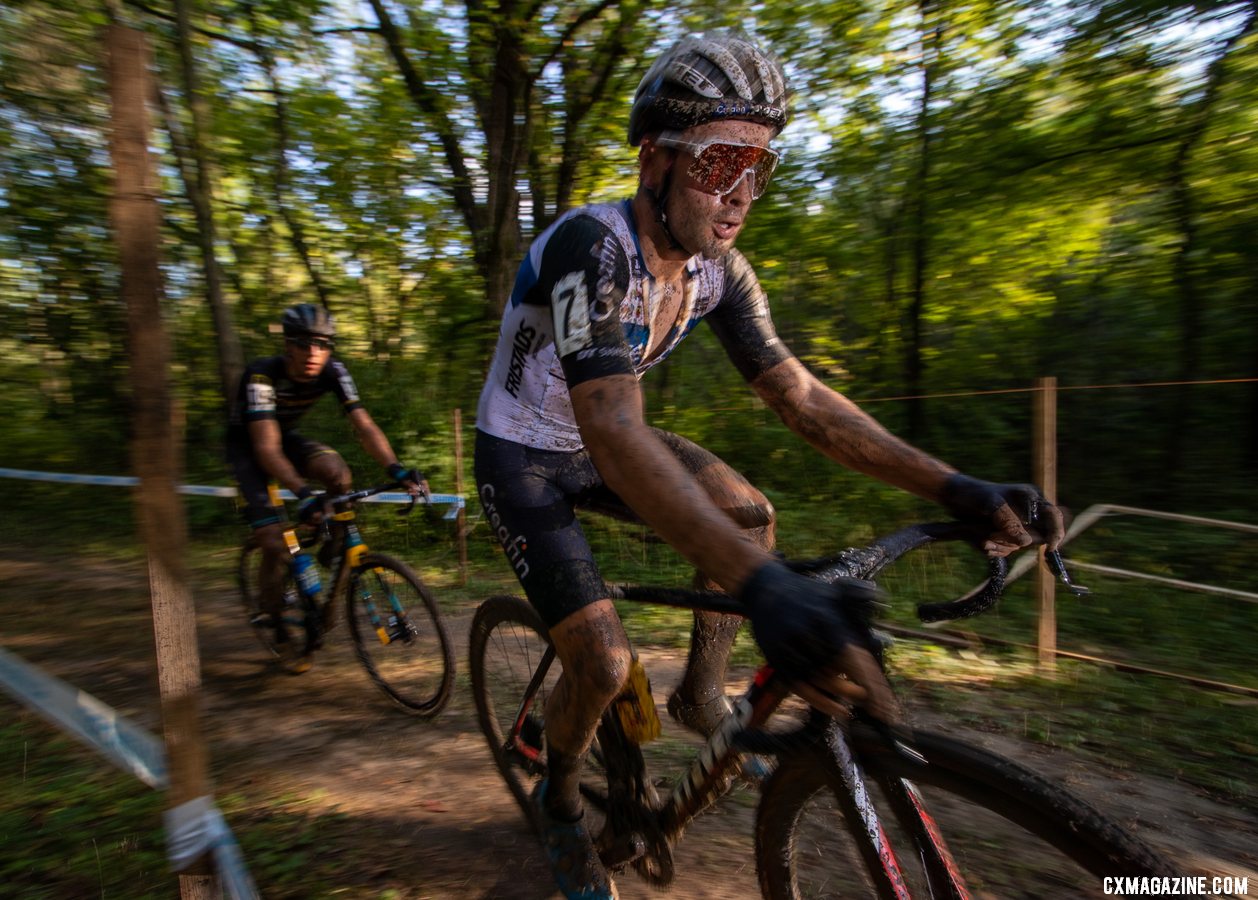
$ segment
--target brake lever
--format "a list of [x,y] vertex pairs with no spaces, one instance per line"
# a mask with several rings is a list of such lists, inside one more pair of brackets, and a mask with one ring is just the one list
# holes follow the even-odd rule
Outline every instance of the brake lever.
[[1064,561],[1059,551],[1055,550],[1045,550],[1045,560],[1050,570],[1058,579],[1067,590],[1076,596],[1088,596],[1091,592],[1089,588],[1076,584],[1066,569]]
[[[397,511],[398,517],[404,517],[409,515],[412,511],[418,500],[418,495],[413,494],[409,494],[409,501],[407,505]],[[398,482],[392,487],[403,487],[402,482]]]
[[927,759],[912,746],[912,731],[905,725],[894,726],[876,717],[861,709],[856,709],[854,715],[863,723],[870,726],[896,755],[916,765],[923,766],[927,765]]

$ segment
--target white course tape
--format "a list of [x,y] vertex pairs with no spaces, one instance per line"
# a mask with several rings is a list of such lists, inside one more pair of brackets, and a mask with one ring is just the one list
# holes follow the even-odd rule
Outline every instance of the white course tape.
[[[139,484],[139,478],[119,476],[87,475],[47,472],[0,467],[0,477],[35,481],[121,487],[133,487]],[[235,487],[197,485],[180,485],[177,492],[188,495],[230,498],[238,495]],[[460,495],[433,493],[426,501],[422,498],[417,502],[452,506],[442,518],[455,519],[459,510],[465,508],[465,498]],[[409,494],[402,492],[391,492],[366,498],[365,502],[409,503],[412,499]],[[287,500],[297,499],[290,491],[280,489],[280,496]]]
[[244,865],[240,849],[220,812],[208,796],[201,796],[167,811],[165,815],[168,856],[172,869],[179,872],[206,853],[212,853],[221,886],[231,900],[249,900],[260,896]]
[[118,715],[114,710],[87,693],[81,691],[25,662],[4,648],[0,648],[0,685],[18,700],[77,738],[153,788],[165,790],[168,778],[162,745],[156,738]]
[[[169,785],[164,749],[157,739],[122,716],[100,700],[40,670],[0,646],[0,686],[18,700],[155,789],[165,790]],[[219,881],[226,895],[234,900],[252,900],[259,896],[244,864],[241,851],[223,817],[208,797],[201,797],[166,812],[168,856],[176,872],[206,852],[212,852]]]

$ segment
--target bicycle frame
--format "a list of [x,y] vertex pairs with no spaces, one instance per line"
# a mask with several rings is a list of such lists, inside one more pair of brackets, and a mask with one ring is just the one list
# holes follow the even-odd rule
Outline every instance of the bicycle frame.
[[[803,724],[783,731],[774,715],[792,691],[786,680],[764,665],[661,801],[646,766],[635,723],[654,718],[654,700],[638,686],[622,694],[603,714],[588,760],[601,772],[585,771],[580,788],[590,810],[602,816],[595,847],[611,873],[629,864],[653,887],[666,887],[674,877],[673,848],[692,820],[729,790],[745,755],[775,758],[777,768],[763,783],[756,824],[757,870],[765,896],[795,897],[807,878],[820,887],[853,877],[880,898],[908,898],[911,890],[959,900],[970,897],[958,859],[986,890],[1006,874],[983,867],[986,836],[969,826],[987,814],[1012,822],[1010,840],[1040,842],[1050,853],[1031,852],[1032,871],[1058,885],[1082,877],[1166,870],[1158,855],[1086,803],[1016,762],[928,730],[902,736],[899,727],[879,722],[856,706],[842,712],[800,687],[802,699],[816,701]],[[553,685],[556,655],[537,611],[519,597],[492,597],[479,607],[472,628],[473,687],[482,727],[508,786],[531,820],[538,781],[546,775],[541,700]],[[908,551],[931,541],[964,537],[955,527],[930,525],[912,527],[827,559],[790,565],[825,582],[871,576]],[[607,585],[609,597],[696,610],[739,612],[727,594],[673,588]],[[1003,591],[1004,561],[989,561],[989,583],[963,598],[918,606],[919,617],[966,616],[991,607]],[[882,645],[875,635],[866,646],[882,666]],[[955,859],[942,835],[946,829],[960,853]],[[494,700],[498,686],[504,686],[511,705]],[[1061,859],[1080,868],[1066,872],[1054,863]],[[923,798],[938,806],[941,828]],[[526,669],[515,669],[512,658],[530,660]],[[1008,872],[1021,884],[1021,864]]]
[[[336,540],[333,564],[334,574],[327,601],[330,605],[348,589],[348,575],[357,568],[369,549],[356,522],[357,516],[353,503],[385,490],[384,485],[373,488],[364,489],[325,499],[325,516],[321,529],[324,542]],[[405,637],[404,633],[395,629],[398,618],[405,615],[405,611],[395,595],[390,592],[388,598],[389,611],[393,614],[391,622],[382,617],[369,591],[362,598],[372,627],[383,645],[399,637]],[[340,535],[332,535],[332,522],[339,526]]]
[[[612,827],[628,822],[625,833],[614,834],[615,849],[609,854],[612,864],[640,860],[649,845],[659,857],[652,870],[670,873],[656,882],[663,885],[671,875],[670,847],[678,841],[691,821],[723,795],[749,744],[763,743],[765,752],[773,753],[772,739],[757,742],[754,737],[789,695],[788,689],[768,665],[762,667],[733,709],[701,749],[662,805],[654,810],[616,809],[609,797],[607,811]],[[849,814],[857,817],[870,839],[861,850],[871,856],[869,869],[882,873],[878,890],[882,896],[909,897],[903,874],[871,798],[865,775],[844,731],[833,719],[813,709],[814,720],[806,727],[841,771]],[[903,812],[930,884],[943,887],[943,895],[961,899],[969,896],[957,866],[917,789],[906,779],[879,779],[891,803]],[[864,550],[847,550],[833,557],[801,564],[801,569],[825,582],[842,577],[869,578],[910,550],[938,539],[952,539],[967,533],[965,528],[950,523],[902,529]],[[720,612],[741,612],[725,593],[619,585],[610,591],[614,596],[644,602]],[[948,604],[922,605],[918,615],[943,618],[974,615],[990,607],[1002,593],[1007,565],[1003,559],[989,560],[989,580],[977,590]],[[536,766],[541,766],[541,750],[520,738],[532,702],[528,699],[516,715],[511,747]],[[547,651],[525,694],[532,699],[554,657],[553,647]],[[638,750],[625,775],[645,781],[645,765]],[[632,832],[634,827],[657,828],[659,840]],[[638,807],[645,792],[636,788],[628,793]],[[604,716],[604,729],[616,718],[610,709]],[[913,753],[910,749],[897,744],[898,752]]]

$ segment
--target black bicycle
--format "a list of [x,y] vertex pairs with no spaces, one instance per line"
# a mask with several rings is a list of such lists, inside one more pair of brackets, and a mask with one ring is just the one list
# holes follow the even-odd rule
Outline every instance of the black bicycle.
[[[408,565],[394,557],[369,551],[358,526],[354,506],[360,500],[402,487],[397,481],[339,495],[321,495],[324,516],[316,528],[292,529],[285,536],[297,549],[285,574],[283,620],[278,624],[261,609],[257,580],[261,552],[252,534],[242,548],[237,571],[241,598],[254,633],[272,658],[294,674],[309,669],[312,654],[322,645],[324,633],[335,624],[336,600],[343,599],[346,620],[358,657],[371,680],[404,711],[423,717],[435,716],[447,704],[456,674],[453,648],[434,595]],[[297,551],[313,554],[331,573],[319,595],[302,589]],[[398,514],[408,515],[415,503],[414,498]]]
[[[1159,855],[1086,803],[1019,764],[947,736],[924,731],[894,732],[855,709],[841,721],[808,706],[770,666],[763,666],[729,715],[662,799],[647,770],[640,744],[629,736],[638,720],[657,718],[628,692],[604,714],[582,778],[582,791],[600,855],[613,874],[630,867],[653,886],[667,886],[674,877],[672,849],[692,819],[730,789],[748,754],[758,755],[773,771],[761,785],[754,837],[759,882],[765,898],[858,897],[1100,896],[1104,876],[1172,874]],[[486,600],[475,613],[470,639],[471,680],[480,722],[501,775],[536,829],[529,793],[546,772],[543,710],[561,668],[541,620],[525,599],[500,595]],[[870,545],[796,567],[826,582],[844,576],[870,579],[904,553],[931,542],[971,537],[970,529],[952,524],[907,527]],[[725,594],[656,587],[608,586],[612,597],[693,609],[741,612]],[[987,581],[977,591],[950,603],[922,605],[917,610],[925,622],[974,615],[993,605],[1004,589],[1005,560],[992,560]],[[1049,555],[1057,571],[1072,590],[1059,556]]]

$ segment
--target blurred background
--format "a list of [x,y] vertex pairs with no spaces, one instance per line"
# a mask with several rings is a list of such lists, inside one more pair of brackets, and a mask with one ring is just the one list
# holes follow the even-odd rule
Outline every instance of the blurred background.
[[[625,196],[635,185],[635,153],[624,140],[629,100],[649,56],[684,30],[736,24],[768,43],[786,64],[795,90],[794,119],[782,138],[787,158],[740,242],[770,295],[777,327],[802,360],[898,433],[965,469],[1000,480],[1029,478],[1031,396],[1022,393],[1041,375],[1059,379],[1061,501],[1078,509],[1095,502],[1146,504],[1226,518],[1252,510],[1258,442],[1258,165],[1254,9],[1252,3],[668,3],[561,4],[462,6],[400,2],[187,2],[115,5],[113,17],[147,31],[154,55],[154,154],[160,171],[165,308],[190,481],[222,483],[223,385],[245,360],[280,349],[271,327],[286,304],[324,301],[340,320],[341,348],[376,419],[444,485],[452,481],[452,410],[462,409],[469,428],[508,286],[528,241],[567,207]],[[108,5],[22,2],[0,8],[0,362],[7,400],[0,459],[7,466],[118,474],[128,472],[128,349],[115,252],[108,225],[110,116],[101,31]],[[762,416],[715,341],[703,330],[644,384],[653,421],[709,443],[765,486],[798,499],[847,482]]]
[[[444,3],[412,0],[106,0],[96,3],[22,0],[0,4],[0,379],[5,395],[0,467],[129,476],[133,397],[127,319],[109,210],[114,181],[104,30],[112,21],[143,31],[152,53],[152,156],[158,175],[164,322],[173,344],[169,378],[186,482],[223,486],[224,393],[246,360],[281,351],[276,319],[287,304],[321,301],[338,317],[340,355],[403,460],[426,469],[437,492],[456,486],[456,417],[470,449],[475,408],[511,280],[529,241],[567,208],[628,196],[636,185],[636,153],[624,140],[631,95],[652,55],[686,31],[737,26],[768,44],[786,65],[795,93],[783,164],[739,241],[769,295],[778,332],[813,371],[908,440],[977,476],[1003,481],[1032,479],[1034,382],[1057,378],[1058,499],[1075,513],[1105,503],[1253,524],[1258,476],[1258,59],[1254,3],[1205,0],[724,2]],[[1192,694],[1171,680],[1138,681],[1082,669],[1045,688],[1038,711],[1019,710],[1029,668],[976,674],[925,650],[903,664],[928,684],[981,682],[1021,717],[1023,736],[1102,748],[1105,756],[1184,778],[1252,809],[1257,736],[1252,714],[1254,602],[1083,574],[1095,594],[1058,614],[1063,648],[1241,685],[1249,694]],[[643,382],[650,422],[697,439],[746,473],[778,506],[781,544],[793,556],[831,551],[940,511],[826,462],[789,433],[750,393],[703,328]],[[1131,517],[1103,520],[1068,548],[1075,559],[1255,592],[1253,532]],[[128,491],[0,480],[13,547],[60,541],[111,554],[136,553]],[[455,584],[453,530],[439,515],[409,526],[384,513],[371,522],[373,544],[406,553],[455,607],[516,586],[470,505],[471,583]],[[686,566],[638,529],[595,522],[589,529],[610,577],[684,577]],[[242,525],[227,500],[188,500],[195,577],[226,579]],[[939,553],[891,575],[892,596],[929,599],[973,585],[982,568]],[[377,474],[327,400],[301,429],[339,447],[365,484]],[[1012,602],[976,628],[1019,643],[1035,640],[1034,606],[1020,582]],[[671,631],[684,647],[685,618],[642,611],[629,624],[636,639]]]
[[[736,25],[774,48],[794,85],[794,119],[781,139],[786,159],[740,242],[767,290],[780,334],[812,369],[905,438],[965,470],[997,481],[1031,479],[1034,382],[1045,375],[1058,380],[1058,499],[1075,512],[1106,503],[1252,523],[1258,455],[1258,55],[1253,3],[749,3],[451,4],[301,0],[177,3],[9,3],[0,8],[0,371],[6,398],[0,464],[11,468],[130,475],[131,394],[125,306],[108,211],[113,185],[104,27],[114,21],[145,32],[152,52],[152,155],[158,173],[164,320],[174,346],[169,378],[187,482],[225,485],[223,394],[247,359],[280,351],[276,317],[289,303],[323,302],[337,315],[344,357],[370,409],[404,459],[423,466],[439,492],[456,486],[456,411],[470,448],[475,406],[512,276],[530,239],[569,207],[626,196],[635,188],[635,152],[624,141],[631,95],[650,56],[685,31]],[[788,553],[827,549],[939,511],[830,464],[808,450],[756,402],[705,328],[643,382],[651,422],[698,439],[748,474],[779,506]],[[1097,552],[1125,568],[1151,568],[1179,578],[1251,583],[1252,534],[1142,522]],[[128,493],[5,481],[7,513],[39,521],[51,506],[73,505],[75,527],[128,534]],[[375,472],[328,402],[303,429],[340,447],[363,478]],[[220,501],[188,503],[193,536],[238,535],[235,510]],[[1251,605],[1235,614],[1252,628]]]

